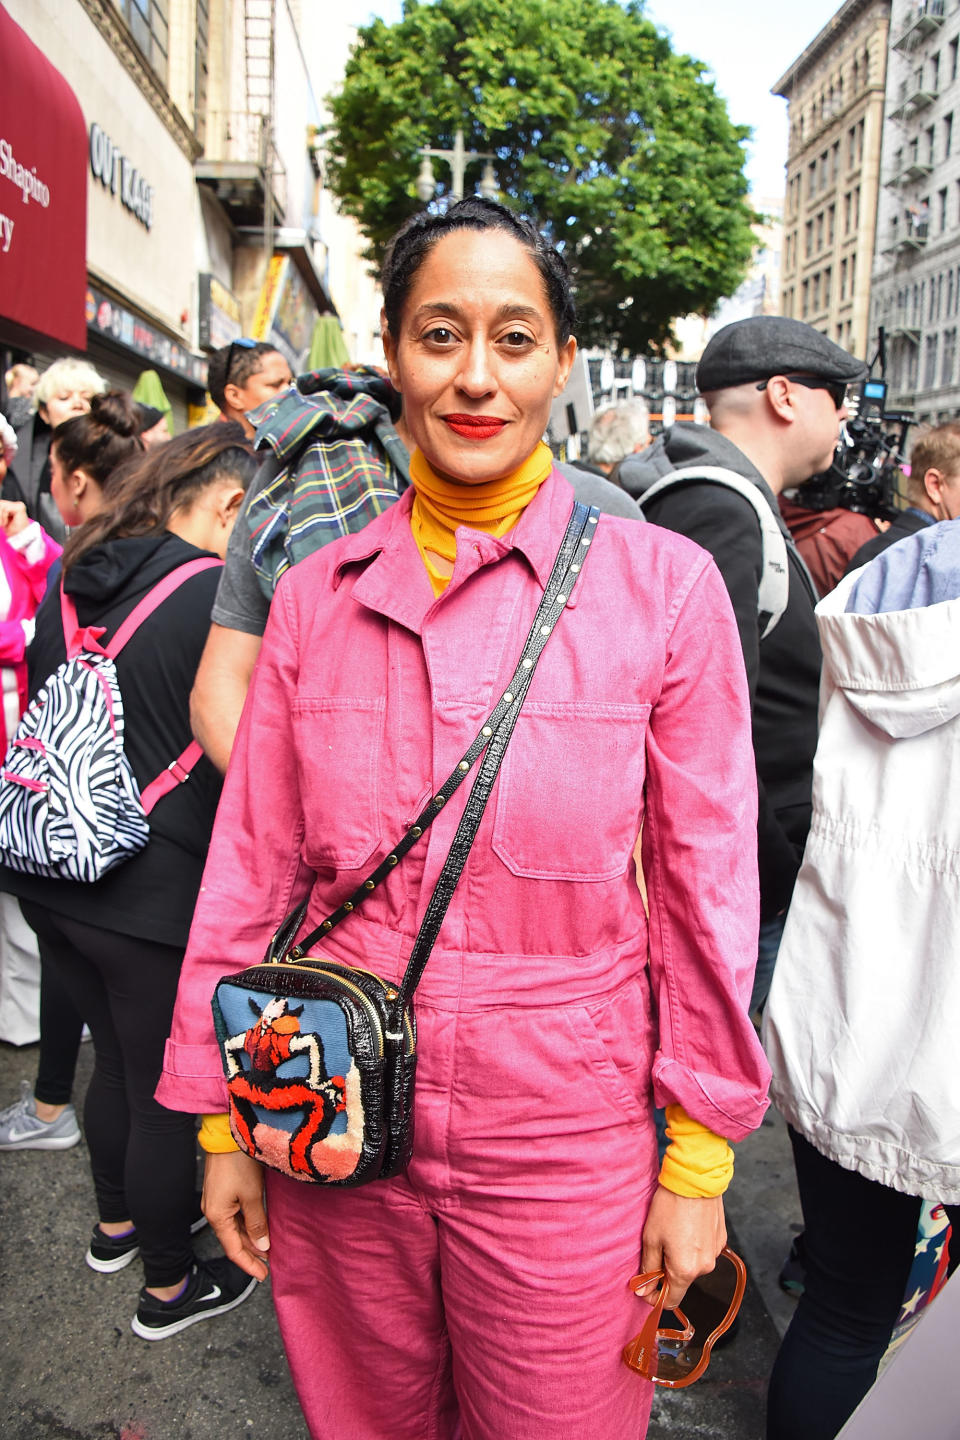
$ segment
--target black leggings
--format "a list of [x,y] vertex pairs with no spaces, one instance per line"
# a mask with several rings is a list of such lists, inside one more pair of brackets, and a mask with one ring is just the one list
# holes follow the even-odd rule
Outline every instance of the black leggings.
[[71,1101],[77,1061],[84,1021],[55,968],[43,960],[43,945],[40,945],[40,1034],[38,1067],[34,1093],[38,1100],[51,1105],[67,1104]]
[[[790,1128],[804,1223],[805,1289],[777,1357],[770,1381],[767,1418],[767,1440],[833,1440],[873,1383],[902,1307],[914,1254],[921,1200],[870,1180],[828,1159]],[[946,1207],[953,1229],[950,1257],[952,1270],[960,1259],[960,1207]]]
[[106,930],[51,913],[30,902],[22,902],[24,917],[38,935],[43,963],[50,965],[91,1029],[96,1059],[83,1113],[100,1221],[133,1220],[138,1232],[146,1284],[157,1287],[175,1284],[183,1278],[192,1260],[190,1229],[195,1203],[195,1118],[163,1108],[152,1097],[161,1072],[165,1039],[169,1032],[183,954],[183,950]]

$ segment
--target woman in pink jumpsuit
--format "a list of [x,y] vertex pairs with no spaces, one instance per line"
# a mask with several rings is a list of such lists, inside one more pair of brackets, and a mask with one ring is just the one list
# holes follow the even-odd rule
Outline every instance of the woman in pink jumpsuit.
[[[472,851],[415,999],[419,1032],[415,1154],[406,1174],[354,1190],[306,1185],[261,1168],[241,1152],[208,1155],[205,1205],[229,1255],[262,1279],[267,1248],[277,1313],[310,1433],[325,1440],[635,1440],[645,1432],[652,1387],[620,1362],[621,1347],[639,1329],[644,1309],[626,1286],[636,1270],[665,1267],[673,1303],[697,1274],[710,1270],[725,1238],[720,1198],[686,1198],[660,1186],[651,1107],[673,1102],[714,1133],[736,1140],[760,1124],[769,1072],[746,1013],[757,935],[756,798],[747,691],[736,628],[724,586],[708,554],[675,533],[602,515],[580,580],[542,657]],[[373,869],[456,765],[510,678],[570,514],[572,491],[548,461],[533,495],[497,526],[460,524],[447,559],[417,519],[418,470],[445,493],[484,503],[530,472],[553,396],[563,388],[573,359],[572,306],[564,264],[529,225],[489,202],[467,201],[441,216],[419,216],[398,236],[384,271],[385,350],[414,440],[413,489],[362,532],[332,544],[288,572],[279,587],[230,766],[188,951],[159,1097],[173,1108],[222,1113],[226,1092],[209,1009],[216,980],[259,960],[278,921],[307,894],[311,930]],[[389,880],[323,942],[324,954],[399,978],[467,798],[464,785]],[[638,887],[633,852],[640,833],[650,921]]]

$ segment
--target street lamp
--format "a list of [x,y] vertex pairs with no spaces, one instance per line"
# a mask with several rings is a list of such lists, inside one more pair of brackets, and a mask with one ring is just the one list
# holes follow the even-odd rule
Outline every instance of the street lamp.
[[430,202],[437,190],[430,157],[447,161],[450,165],[452,180],[450,195],[451,204],[460,201],[463,197],[465,171],[468,164],[480,160],[485,162],[478,190],[482,197],[495,200],[499,191],[493,167],[494,154],[465,150],[463,131],[458,127],[455,133],[453,150],[448,150],[425,147],[420,149],[421,164],[416,183],[417,195],[425,205]]

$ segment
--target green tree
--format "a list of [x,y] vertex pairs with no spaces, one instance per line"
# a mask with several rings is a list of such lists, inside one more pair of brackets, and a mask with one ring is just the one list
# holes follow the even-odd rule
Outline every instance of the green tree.
[[[415,192],[420,147],[452,148],[455,130],[462,127],[468,149],[496,152],[495,172],[505,200],[539,223],[564,250],[576,280],[582,342],[607,344],[634,353],[663,346],[678,315],[708,312],[741,281],[753,245],[743,166],[747,128],[735,126],[700,61],[673,52],[669,40],[644,18],[641,0],[405,0],[403,20],[391,27],[379,19],[361,30],[340,92],[331,102],[333,121],[329,141],[329,181],[344,210],[356,218],[370,243],[369,258],[378,262],[385,242],[403,220],[422,206]],[[449,172],[437,163],[438,201],[442,203]],[[469,171],[467,191],[479,172]]]

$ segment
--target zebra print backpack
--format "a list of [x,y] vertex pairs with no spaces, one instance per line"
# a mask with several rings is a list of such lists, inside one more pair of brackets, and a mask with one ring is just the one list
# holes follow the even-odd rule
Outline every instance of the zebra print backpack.
[[80,628],[73,602],[59,587],[67,658],[44,684],[24,714],[8,748],[0,777],[0,859],[16,871],[83,882],[94,882],[145,846],[149,835],[148,816],[159,799],[187,779],[203,750],[193,741],[141,794],[123,747],[124,725],[123,704],[114,662],[119,653],[148,616],[186,580],[222,561],[208,558],[188,562],[169,573],[141,600],[104,647],[98,643],[104,627]]

